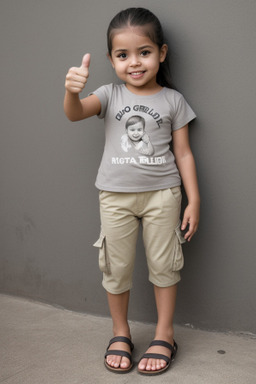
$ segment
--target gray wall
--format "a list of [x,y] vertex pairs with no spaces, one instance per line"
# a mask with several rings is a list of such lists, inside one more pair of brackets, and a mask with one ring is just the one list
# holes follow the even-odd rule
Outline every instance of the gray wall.
[[[177,87],[185,96],[198,115],[198,119],[191,125],[191,142],[197,163],[202,202],[202,212],[199,232],[190,244],[184,246],[186,264],[179,289],[176,322],[206,329],[256,332],[255,272],[256,268],[255,245],[255,118],[256,2],[252,0],[146,0],[142,1],[104,0],[2,0],[0,14],[1,60],[0,219],[0,291],[53,303],[74,310],[101,315],[109,315],[97,263],[97,250],[91,247],[99,232],[98,196],[94,183],[103,148],[104,136],[102,121],[95,118],[80,123],[70,123],[63,114],[64,77],[70,65],[79,65],[84,52],[92,53],[91,73],[87,91],[93,90],[102,84],[114,81],[115,77],[106,57],[105,33],[110,20],[116,12],[128,6],[139,5],[148,7],[159,16],[166,31],[171,51],[173,77]],[[143,247],[140,239],[131,301],[130,318],[145,321],[156,321],[152,287],[148,282]]]

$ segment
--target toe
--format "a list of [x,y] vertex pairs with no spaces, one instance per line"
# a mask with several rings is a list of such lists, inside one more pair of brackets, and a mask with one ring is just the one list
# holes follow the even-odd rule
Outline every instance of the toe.
[[130,366],[130,362],[129,359],[128,359],[124,357],[121,359],[120,367],[123,369],[125,369],[129,367]]
[[161,369],[165,367],[167,364],[165,360],[161,360],[159,361],[160,367]]
[[113,355],[109,355],[107,359],[107,364],[112,367],[117,368],[121,365],[120,364],[121,358],[117,356]]
[[156,369],[159,370],[162,368],[161,360],[157,359],[156,362]]
[[116,368],[118,368],[120,366],[121,358],[120,357],[116,357],[114,360],[114,362],[113,366]]
[[148,359],[147,365],[146,368],[147,371],[155,371],[156,369],[156,360],[154,359]]
[[139,366],[138,366],[140,370],[145,370],[147,365],[147,359],[142,359],[139,364]]

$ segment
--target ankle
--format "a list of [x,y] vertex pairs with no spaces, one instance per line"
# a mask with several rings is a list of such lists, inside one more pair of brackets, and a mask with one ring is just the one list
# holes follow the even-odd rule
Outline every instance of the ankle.
[[129,325],[127,324],[128,325],[118,326],[119,327],[115,326],[113,328],[113,333],[114,337],[119,336],[123,336],[129,338],[131,338],[131,335]]
[[172,344],[173,344],[174,336],[174,330],[172,326],[170,327],[163,327],[157,326],[155,334],[155,340],[161,340],[166,341]]

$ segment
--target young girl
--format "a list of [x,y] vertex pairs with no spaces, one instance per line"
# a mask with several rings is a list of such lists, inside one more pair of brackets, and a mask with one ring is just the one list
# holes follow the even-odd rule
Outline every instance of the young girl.
[[[105,120],[106,141],[101,164],[97,175],[96,186],[100,191],[101,235],[95,246],[99,247],[99,264],[103,274],[103,285],[107,292],[108,301],[113,323],[114,338],[110,340],[105,357],[105,366],[110,370],[117,373],[128,373],[133,367],[132,354],[133,346],[127,317],[138,230],[141,223],[149,273],[149,281],[153,283],[158,317],[154,339],[138,364],[138,372],[145,375],[162,373],[168,369],[177,352],[177,345],[174,340],[173,320],[177,287],[180,277],[180,270],[183,266],[182,242],[191,240],[198,227],[200,202],[194,158],[189,145],[188,124],[196,116],[181,94],[171,88],[168,76],[167,50],[160,22],[150,11],[142,8],[130,8],[114,16],[108,29],[108,57],[119,79],[123,81],[122,85],[111,84],[101,87],[87,97],[80,100],[79,93],[83,90],[89,75],[90,54],[84,55],[81,67],[72,67],[66,75],[64,109],[67,116],[73,122],[97,115]],[[122,137],[128,120],[134,116],[141,116],[145,121],[145,128],[153,148],[150,154],[142,154],[132,145],[128,153],[122,147]],[[181,229],[185,231],[185,241],[180,232],[181,179],[187,195],[188,201],[181,225]],[[169,145],[172,140],[173,153]]]

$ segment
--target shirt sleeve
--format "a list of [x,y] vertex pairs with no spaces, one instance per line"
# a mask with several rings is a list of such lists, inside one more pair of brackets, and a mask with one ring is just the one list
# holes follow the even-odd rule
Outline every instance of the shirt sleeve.
[[99,119],[103,119],[105,116],[108,104],[109,99],[112,92],[112,89],[113,85],[112,84],[106,85],[102,86],[93,92],[92,91],[89,95],[95,94],[99,99],[101,104],[101,111],[99,115],[98,116]]
[[187,124],[191,121],[196,117],[196,115],[185,99],[180,93],[176,92],[175,93],[175,109],[174,114],[172,120],[172,130],[176,130],[181,128]]

